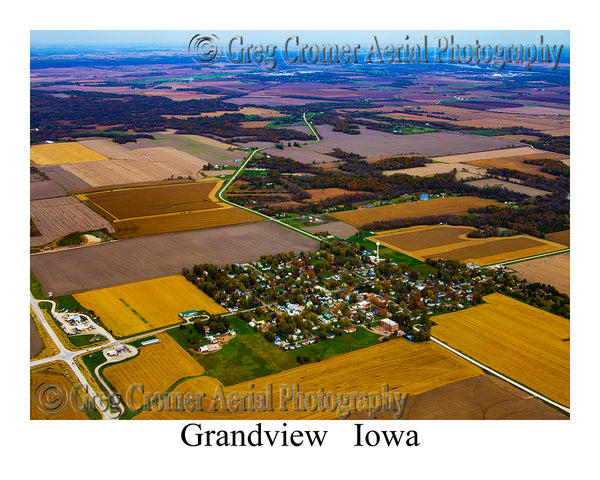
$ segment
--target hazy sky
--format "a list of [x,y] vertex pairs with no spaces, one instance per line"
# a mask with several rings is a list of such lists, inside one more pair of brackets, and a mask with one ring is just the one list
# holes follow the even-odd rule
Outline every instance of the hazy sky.
[[219,30],[211,31],[192,31],[178,30],[174,31],[120,30],[34,30],[30,32],[31,47],[57,45],[110,45],[123,44],[170,45],[186,47],[192,36],[198,34],[215,34],[223,41],[227,41],[236,34],[255,42],[266,43],[282,43],[290,35],[299,35],[302,42],[310,43],[328,42],[349,43],[371,42],[374,34],[383,42],[403,43],[407,34],[411,43],[421,42],[425,33],[431,42],[435,36],[455,37],[455,44],[460,42],[474,44],[477,39],[481,43],[503,44],[522,43],[539,43],[540,34],[544,36],[544,43],[569,46],[570,42],[569,30],[515,30],[511,31],[495,30],[482,31],[468,30],[427,31],[423,30],[415,31],[406,30],[386,31],[377,30],[343,31],[292,30],[278,31],[267,31],[263,30],[247,31],[236,30],[226,31]]

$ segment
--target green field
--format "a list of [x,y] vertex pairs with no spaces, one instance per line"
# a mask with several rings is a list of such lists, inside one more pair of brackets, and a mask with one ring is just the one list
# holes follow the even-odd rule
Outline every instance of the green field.
[[314,362],[318,357],[322,360],[339,354],[348,352],[372,345],[377,344],[379,336],[361,327],[357,327],[356,333],[342,333],[342,335],[329,340],[319,340],[318,343],[303,346],[286,352],[293,360],[298,356],[308,356],[311,362]]
[[[421,261],[407,255],[395,251],[390,248],[381,245],[379,251],[380,257],[387,258],[397,263],[406,263],[409,267],[414,266],[421,266],[425,264]],[[355,236],[346,240],[350,243],[356,243],[360,246],[364,246],[368,250],[375,251],[376,247],[375,243],[360,236]]]
[[265,340],[262,335],[256,332],[245,334],[240,334],[231,340],[218,352],[209,354],[195,356],[196,360],[205,368],[209,376],[215,377],[227,386],[239,383],[275,373],[298,366],[297,362],[291,357],[277,347]]
[[30,290],[35,299],[46,299],[47,297],[41,286],[37,280],[34,274],[30,270]]

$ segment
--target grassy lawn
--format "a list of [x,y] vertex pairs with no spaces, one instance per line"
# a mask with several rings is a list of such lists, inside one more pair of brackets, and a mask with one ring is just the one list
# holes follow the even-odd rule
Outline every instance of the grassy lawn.
[[[395,251],[388,247],[381,245],[379,251],[380,257],[387,258],[397,263],[406,263],[410,267],[423,265],[423,262],[404,254]],[[354,237],[350,237],[347,241],[351,243],[357,243],[369,250],[374,251],[376,250],[376,246],[374,242],[368,240],[363,237],[356,236]]]
[[69,312],[74,312],[80,310],[86,310],[72,295],[66,295],[62,296],[58,296],[53,298],[57,305],[57,311],[65,307]]
[[30,290],[34,297],[34,298],[39,299],[46,299],[47,297],[41,286],[37,280],[34,274],[30,270]]
[[[88,335],[68,335],[68,338],[71,344],[76,347],[84,347],[106,342],[106,338],[99,335],[90,334]],[[92,339],[95,337],[94,341]]]
[[321,340],[317,343],[300,347],[286,352],[291,358],[296,359],[297,355],[304,356],[308,356],[313,363],[318,355],[321,359],[329,358],[342,353],[345,353],[378,343],[379,336],[361,327],[357,327],[356,333],[346,333],[329,340]]

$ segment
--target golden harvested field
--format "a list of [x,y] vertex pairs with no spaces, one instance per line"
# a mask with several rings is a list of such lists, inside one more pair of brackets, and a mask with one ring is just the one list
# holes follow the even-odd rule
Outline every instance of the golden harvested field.
[[330,215],[354,226],[359,227],[367,223],[404,218],[417,218],[425,216],[450,214],[457,215],[468,213],[468,209],[481,208],[490,205],[502,206],[503,204],[497,202],[470,196],[461,196],[436,199],[370,208],[366,208],[335,213]]
[[66,143],[59,143],[30,146],[30,157],[31,161],[38,165],[48,165],[69,163],[86,162],[98,160],[105,160],[107,157],[77,142],[70,142]]
[[156,335],[160,342],[141,347],[140,353],[132,359],[108,366],[103,370],[103,374],[121,396],[127,406],[133,409],[138,408],[144,402],[145,398],[139,388],[134,389],[134,385],[144,385],[144,394],[158,394],[163,393],[177,381],[185,377],[198,376],[204,373],[204,368],[198,363],[166,333],[161,333]]
[[264,218],[242,209],[218,203],[222,208],[209,209],[183,213],[143,217],[134,219],[119,220],[112,222],[116,231],[115,235],[122,238],[163,233],[202,229],[224,226],[258,222],[265,222]]
[[518,278],[525,279],[529,282],[538,282],[553,286],[560,292],[570,295],[570,253],[564,253],[530,260],[509,265],[508,268],[515,271]]
[[99,317],[101,322],[116,336],[123,337],[178,323],[182,320],[177,316],[180,312],[192,310],[205,310],[212,314],[226,313],[225,309],[187,280],[181,275],[170,276],[75,294],[75,298],[85,307],[95,312]]
[[215,203],[215,195],[223,182],[208,181],[183,184],[137,188],[130,188],[85,194],[77,196],[82,200],[91,202],[91,206],[104,215],[111,221],[140,217],[160,215],[217,208],[222,205]]
[[[30,370],[30,420],[87,420],[88,417],[85,412],[80,411],[68,401],[60,401],[60,394],[63,399],[68,399],[74,387],[79,384],[73,372],[65,362],[58,361]],[[82,401],[77,404],[84,405],[85,399],[80,397]],[[56,389],[50,388],[52,386],[58,387]]]
[[384,234],[380,234],[370,238],[379,240],[382,244],[395,250],[423,261],[427,258],[442,258],[474,263],[482,266],[501,263],[534,255],[556,251],[563,250],[564,246],[547,240],[523,235],[518,235],[511,237],[497,237],[481,239],[466,237],[468,232],[475,229],[471,227],[451,226],[437,226],[403,229]]
[[[303,412],[294,410],[291,403],[287,404],[288,411],[281,411],[280,396],[280,388],[298,383],[301,393],[318,392],[322,389],[326,392],[333,392],[337,394],[353,392],[381,392],[383,385],[387,384],[390,392],[414,395],[428,391],[438,387],[480,375],[481,370],[432,342],[428,342],[414,345],[404,340],[393,340],[329,358],[323,361],[301,366],[272,375],[252,380],[254,386],[251,390],[248,383],[239,384],[224,388],[226,396],[233,392],[264,392],[268,384],[273,386],[273,412],[238,412],[208,411],[211,401],[206,399],[203,403],[204,412],[197,413],[175,412],[144,412],[134,418],[139,419],[176,419],[195,418],[218,419],[335,419],[338,411],[327,411]],[[174,392],[197,392],[194,380],[189,380],[178,386]],[[212,384],[205,391],[209,398],[214,391]]]
[[570,246],[570,230],[565,230],[563,231],[546,234],[545,237],[546,239],[568,246]]
[[570,338],[570,322],[566,319],[533,307],[500,294],[495,293],[484,297],[485,304],[460,311],[433,317],[437,325],[432,328],[432,335],[452,347],[499,372],[565,406],[570,405],[570,342],[564,340]]

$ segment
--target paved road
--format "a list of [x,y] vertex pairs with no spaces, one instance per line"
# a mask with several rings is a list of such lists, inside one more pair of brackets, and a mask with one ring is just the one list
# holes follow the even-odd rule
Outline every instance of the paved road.
[[[92,387],[74,361],[74,357],[105,347],[105,345],[101,346],[93,347],[83,350],[73,351],[66,348],[46,320],[41,309],[38,305],[41,301],[34,298],[30,291],[30,304],[34,313],[60,352],[60,353],[52,357],[40,360],[30,362],[30,366],[33,367],[56,361],[64,361],[72,370],[80,383],[85,389],[93,400],[96,407],[104,419],[113,419],[115,418],[108,410],[102,402],[104,395],[99,395]],[[42,300],[51,302],[53,306],[52,311],[56,308],[54,301]]]
[[553,401],[546,397],[509,378],[490,368],[482,364],[462,353],[458,351],[441,341],[431,336],[430,339],[434,342],[447,349],[453,353],[499,378],[507,382],[525,392],[540,399],[549,404],[563,411],[568,414],[570,414],[570,409],[558,403]]

